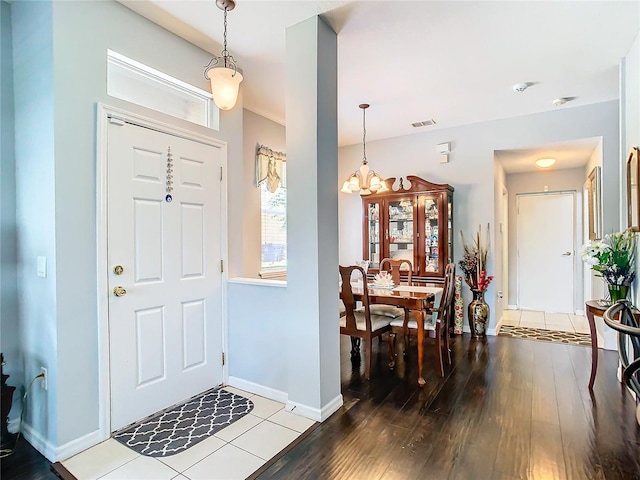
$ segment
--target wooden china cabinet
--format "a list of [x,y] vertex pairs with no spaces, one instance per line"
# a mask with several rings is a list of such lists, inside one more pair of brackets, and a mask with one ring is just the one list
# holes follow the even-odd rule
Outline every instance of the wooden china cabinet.
[[401,177],[398,190],[391,190],[396,178],[390,178],[384,181],[389,189],[387,192],[373,194],[363,197],[363,259],[370,261],[370,271],[377,271],[382,258],[403,259],[411,260],[413,267],[413,276],[424,277],[424,281],[430,281],[438,277],[443,278],[446,264],[453,261],[452,217],[454,188],[447,184],[435,184],[415,176],[406,176],[410,186],[406,189]]

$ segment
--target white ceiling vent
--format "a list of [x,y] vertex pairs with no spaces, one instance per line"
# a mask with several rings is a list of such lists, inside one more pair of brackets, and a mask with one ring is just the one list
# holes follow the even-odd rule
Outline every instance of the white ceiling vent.
[[431,126],[436,124],[435,120],[431,119],[429,120],[424,121],[413,123],[412,122],[412,126],[417,128],[420,127],[427,126]]

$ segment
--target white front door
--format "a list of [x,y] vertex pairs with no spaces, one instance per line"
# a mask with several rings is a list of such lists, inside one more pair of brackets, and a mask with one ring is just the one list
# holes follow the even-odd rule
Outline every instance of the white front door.
[[563,313],[574,313],[574,193],[554,193],[552,194],[518,195],[517,234],[518,264],[518,307],[523,309]]
[[[222,383],[222,365],[221,212],[221,185],[219,175],[224,153],[219,148],[127,123],[123,125],[108,123],[108,232],[109,324],[111,402],[111,432]],[[171,188],[172,202],[167,199],[167,187]]]

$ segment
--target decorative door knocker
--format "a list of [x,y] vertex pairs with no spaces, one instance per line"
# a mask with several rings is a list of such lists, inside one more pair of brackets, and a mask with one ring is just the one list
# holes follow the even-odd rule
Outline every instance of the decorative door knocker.
[[168,203],[172,201],[172,197],[171,193],[173,189],[173,162],[172,155],[170,147],[168,147],[167,159],[166,180],[166,189],[167,195],[166,193],[165,199]]

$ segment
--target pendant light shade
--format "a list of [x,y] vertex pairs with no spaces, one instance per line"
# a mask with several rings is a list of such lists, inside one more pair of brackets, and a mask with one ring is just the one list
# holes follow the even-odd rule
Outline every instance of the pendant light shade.
[[372,193],[388,191],[388,189],[383,179],[375,172],[369,168],[366,156],[366,133],[365,110],[370,106],[367,104],[360,104],[359,106],[363,111],[363,157],[362,164],[359,169],[355,172],[344,182],[340,191],[344,193],[351,193],[358,192],[362,195],[368,195]]
[[242,75],[232,68],[218,67],[213,67],[208,70],[207,75],[210,79],[213,98],[216,105],[222,110],[230,110],[235,106],[239,91],[239,86],[243,79]]
[[205,68],[204,76],[211,81],[211,86],[214,103],[222,110],[230,110],[235,106],[237,99],[239,90],[239,86],[243,79],[242,75],[238,70],[234,59],[229,53],[227,49],[227,12],[235,8],[235,4],[234,0],[216,0],[216,5],[224,11],[224,47],[220,57],[214,57]]

